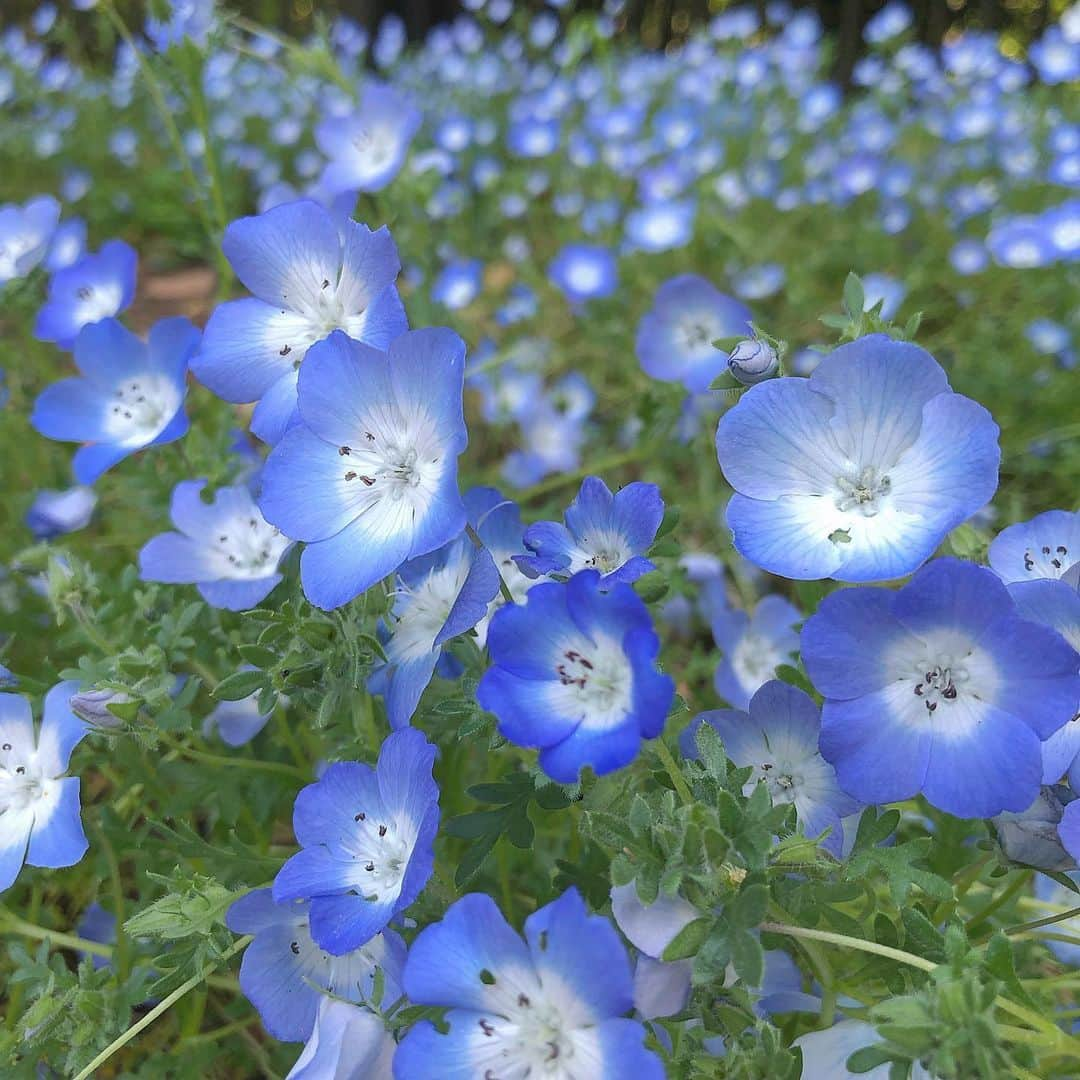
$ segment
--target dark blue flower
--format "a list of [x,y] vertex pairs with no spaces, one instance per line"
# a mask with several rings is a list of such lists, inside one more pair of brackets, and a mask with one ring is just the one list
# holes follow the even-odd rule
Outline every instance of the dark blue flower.
[[565,583],[540,583],[529,590],[525,604],[500,608],[492,618],[487,641],[493,665],[484,675],[476,692],[481,705],[498,716],[500,732],[514,744],[540,748],[539,764],[555,781],[575,783],[582,766],[589,765],[601,775],[626,765],[637,755],[642,738],[654,738],[662,731],[675,688],[672,680],[655,669],[659,645],[646,607],[630,586],[619,582],[604,592],[597,571],[582,571]]
[[898,591],[870,588],[845,589],[828,595],[802,629],[802,655],[809,676],[824,698],[820,744],[823,756],[835,766],[842,789],[867,804],[908,799],[921,792],[932,805],[960,817],[990,817],[1004,810],[1023,811],[1035,800],[1042,778],[1042,743],[1073,717],[1080,694],[1080,657],[1057,632],[1021,617],[1007,589],[990,570],[947,557],[928,564]]
[[664,515],[664,504],[657,485],[640,482],[630,483],[613,495],[601,478],[585,477],[577,495],[564,514],[564,524],[553,522],[536,522],[525,529],[524,544],[532,554],[517,556],[515,560],[529,576],[550,575],[571,576],[582,569],[600,570],[604,587],[617,581],[632,582],[655,568],[644,555],[653,542]]

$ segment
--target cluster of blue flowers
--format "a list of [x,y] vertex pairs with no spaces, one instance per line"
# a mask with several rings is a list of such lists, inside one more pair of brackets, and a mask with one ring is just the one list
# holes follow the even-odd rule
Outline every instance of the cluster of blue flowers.
[[[551,379],[543,339],[469,343],[447,326],[410,327],[408,314],[466,310],[486,288],[483,261],[447,247],[429,285],[404,271],[393,231],[354,220],[358,193],[380,193],[405,169],[436,176],[426,214],[437,222],[469,188],[488,193],[511,223],[555,180],[538,168],[522,192],[500,189],[503,165],[482,122],[422,91],[441,75],[476,92],[515,79],[504,144],[512,157],[540,163],[563,147],[582,171],[597,163],[638,185],[627,214],[572,187],[552,192],[555,212],[581,226],[540,268],[572,328],[617,294],[627,261],[688,248],[708,196],[731,211],[758,197],[782,209],[877,195],[882,231],[897,235],[920,202],[949,206],[958,274],[1076,262],[1080,205],[1074,198],[1023,217],[1002,213],[976,237],[981,191],[965,189],[963,169],[992,154],[1016,185],[1040,171],[1066,188],[1080,184],[1080,127],[1060,122],[1034,147],[1022,122],[998,118],[1029,75],[976,33],[946,45],[941,57],[903,44],[891,68],[873,51],[854,72],[860,86],[903,73],[921,122],[953,150],[945,176],[921,177],[900,151],[902,120],[869,103],[848,113],[840,139],[823,135],[841,107],[835,86],[817,79],[821,31],[813,17],[770,3],[771,37],[750,8],[725,11],[683,49],[684,71],[641,57],[622,72],[614,96],[594,67],[514,74],[526,42],[509,35],[501,53],[481,53],[476,21],[464,19],[400,62],[401,30],[385,22],[372,53],[393,84],[370,79],[354,103],[320,90],[273,125],[280,143],[293,146],[310,125],[317,152],[289,179],[238,137],[228,144],[236,166],[258,178],[260,211],[225,228],[221,254],[247,294],[217,304],[201,332],[188,318],[163,318],[142,338],[121,321],[136,296],[137,255],[119,239],[88,252],[84,225],[50,196],[0,208],[0,286],[45,267],[51,275],[32,333],[70,353],[75,372],[39,393],[29,421],[44,438],[75,443],[72,489],[39,493],[27,523],[41,542],[88,525],[99,479],[136,453],[186,437],[188,391],[243,407],[253,438],[221,484],[187,470],[137,557],[141,582],[196,588],[206,606],[232,612],[280,608],[287,589],[344,626],[371,597],[384,601],[376,661],[354,688],[382,699],[378,761],[333,760],[294,798],[295,848],[271,882],[230,906],[227,927],[250,936],[239,984],[274,1038],[306,1044],[291,1078],[663,1077],[664,1033],[645,1022],[680,1015],[692,993],[689,961],[664,961],[665,949],[701,913],[672,887],[647,905],[630,884],[611,889],[611,920],[572,886],[530,914],[520,935],[490,896],[472,892],[450,903],[434,888],[443,763],[424,700],[434,680],[462,681],[466,650],[476,658],[465,693],[537,774],[575,794],[583,782],[630,767],[667,726],[685,675],[666,662],[649,594],[673,518],[658,485],[638,480],[615,489],[579,465],[597,393],[579,372]],[[792,357],[756,325],[750,306],[784,288],[785,268],[765,262],[729,269],[732,295],[687,270],[658,281],[636,325],[636,362],[653,385],[675,384],[682,437],[715,424],[715,460],[692,463],[711,487],[725,481],[735,581],[715,557],[683,555],[684,589],[661,612],[671,636],[707,624],[715,647],[715,707],[699,713],[679,734],[684,758],[696,757],[698,728],[716,730],[749,795],[762,787],[837,864],[849,857],[863,808],[915,800],[958,818],[992,819],[1011,858],[1052,872],[1076,867],[1080,846],[1080,511],[1054,510],[999,531],[983,562],[955,557],[948,539],[995,498],[1001,462],[1000,427],[982,404],[954,390],[943,366],[890,322],[905,297],[901,282],[867,276],[844,344]],[[23,866],[70,867],[88,851],[71,751],[116,722],[120,696],[64,680],[47,693],[37,728],[28,697],[0,692],[0,890],[12,886]],[[500,470],[509,490],[570,473],[581,485],[557,520],[532,520],[499,488],[462,485],[458,464],[468,461],[467,388],[488,428],[519,428]],[[829,1007],[830,1026],[797,1039],[811,1077],[845,1076],[848,1054],[875,1040],[874,1029]],[[758,1016],[823,1010],[786,951],[770,950],[750,1007]],[[212,3],[186,0],[145,28],[158,52],[217,33]],[[1080,18],[1073,17],[1032,49],[1032,65],[1049,85],[1080,77]],[[256,737],[273,711],[255,694],[210,713],[204,728],[234,748]],[[712,136],[774,114],[757,156],[730,170]],[[538,295],[522,283],[503,298],[493,322],[505,329],[535,318]],[[1028,326],[1034,348],[1070,364],[1072,335],[1047,319]],[[891,2],[869,24],[868,41],[895,45],[911,15]],[[336,53],[357,64],[368,43],[346,19],[331,32]],[[220,101],[242,61],[210,57],[205,90]],[[797,135],[809,143],[798,183],[777,167]],[[554,15],[528,23],[530,48],[547,48]],[[241,123],[261,107],[254,92],[217,120]],[[19,67],[34,66],[32,42],[8,36]],[[827,581],[811,611],[794,583]],[[123,97],[129,63],[98,91]],[[443,913],[417,928],[417,901]],[[497,25],[511,13],[492,0],[486,16]],[[116,144],[112,153],[137,163],[139,147]]]

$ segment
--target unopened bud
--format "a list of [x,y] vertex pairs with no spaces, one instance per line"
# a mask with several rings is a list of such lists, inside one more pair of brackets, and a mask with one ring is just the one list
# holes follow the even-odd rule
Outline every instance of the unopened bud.
[[69,706],[74,714],[92,725],[103,728],[112,728],[120,725],[123,721],[108,708],[109,704],[121,705],[132,701],[131,697],[126,692],[104,689],[98,689],[75,693],[70,699]]
[[775,349],[765,341],[758,339],[745,339],[737,344],[728,356],[728,367],[734,377],[745,385],[749,386],[773,377],[779,372],[779,359]]

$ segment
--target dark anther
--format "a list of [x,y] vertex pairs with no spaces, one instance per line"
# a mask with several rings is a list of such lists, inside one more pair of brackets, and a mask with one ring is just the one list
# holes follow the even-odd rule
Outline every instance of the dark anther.
[[375,442],[375,435],[370,432],[365,432],[365,438],[370,442]]
[[492,1036],[494,1033],[494,1028],[486,1019],[482,1019],[478,1022],[480,1027],[485,1036]]
[[288,356],[292,351],[290,345],[286,344],[279,351],[279,355],[283,357]]
[[321,287],[323,290],[329,287],[330,283],[329,279],[323,279]]
[[370,862],[366,863],[364,869],[368,872],[374,872],[375,868],[373,861],[368,861]]
[[550,1041],[546,1044],[550,1047],[550,1052],[546,1060],[551,1061],[557,1059],[560,1052],[558,1043],[554,1041]]
[[916,696],[923,696],[923,684],[919,682],[914,688],[914,692]]
[[19,776],[25,774],[26,770],[24,766],[18,766],[15,771]]
[[354,821],[360,822],[365,820],[366,816],[365,812],[359,812],[354,816]]
[[4,743],[2,747],[3,751],[10,751],[12,748],[12,744],[8,743]]
[[1056,550],[1058,554],[1064,556],[1068,554],[1068,549],[1064,546],[1057,546]]
[[294,955],[299,955],[300,950],[299,945],[297,941],[292,941],[290,944],[290,949]]
[[591,662],[585,658],[581,656],[580,663],[588,670],[593,670],[593,666]]
[[347,471],[344,475],[345,481],[349,481],[353,480],[357,477],[357,473],[354,471]]
[[1049,555],[1051,552],[1051,548],[1048,546],[1044,546],[1042,549],[1042,553],[1045,555]]
[[539,945],[542,952],[545,952],[548,946],[548,930],[542,930],[539,936]]
[[926,706],[928,712],[933,713],[937,707],[937,703],[927,701]]
[[387,825],[379,825],[378,830],[378,835],[383,838],[387,832]]
[[520,993],[517,1000],[518,1005],[522,1007],[529,1007],[531,1004],[530,1000],[526,994]]
[[363,475],[359,477],[365,485],[369,487],[375,484],[375,478]]
[[494,985],[496,981],[495,977],[488,969],[484,968],[480,970],[479,975],[480,981],[485,985]]
[[942,695],[946,700],[955,700],[957,697],[957,691],[955,686],[951,684],[943,690]]
[[78,289],[76,295],[81,300],[88,300],[92,294],[92,290],[84,286]]
[[351,454],[351,448],[348,446],[340,446],[338,452],[340,456],[347,456]]

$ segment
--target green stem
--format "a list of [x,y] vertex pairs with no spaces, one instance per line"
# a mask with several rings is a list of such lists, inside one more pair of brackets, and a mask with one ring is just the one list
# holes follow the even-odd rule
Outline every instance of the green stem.
[[71,949],[111,959],[114,952],[113,947],[65,933],[48,929],[22,919],[9,912],[0,910],[0,925],[6,931],[36,940],[45,941],[58,947]]
[[118,979],[121,983],[126,979],[130,969],[129,942],[123,927],[125,920],[125,900],[119,865],[115,852],[109,840],[105,829],[100,820],[96,823],[109,871],[111,892],[114,909],[113,913],[116,924],[116,938],[115,961]]
[[669,776],[677,793],[685,804],[690,805],[695,802],[693,794],[673,756],[661,737],[655,740],[655,749]]
[[85,1080],[143,1030],[149,1026],[192,990],[201,984],[214,968],[230,959],[244,948],[252,941],[252,935],[246,935],[236,941],[223,955],[220,960],[209,968],[196,974],[171,993],[149,1012],[111,1043],[74,1077],[74,1080]]
[[967,932],[971,937],[986,922],[992,914],[1004,906],[1024,888],[1030,880],[1033,872],[1029,870],[1024,870],[1016,873],[1012,881],[969,919],[966,925]]
[[1067,920],[1080,915],[1080,907],[1076,907],[1050,915],[1040,919],[1016,925],[1008,928],[1004,931],[1006,935],[1012,936]]
[[280,762],[262,760],[238,756],[234,758],[214,754],[188,747],[167,733],[159,730],[158,737],[183,756],[227,768],[244,768],[252,770],[274,772],[307,781],[310,777],[307,772],[295,766]]

